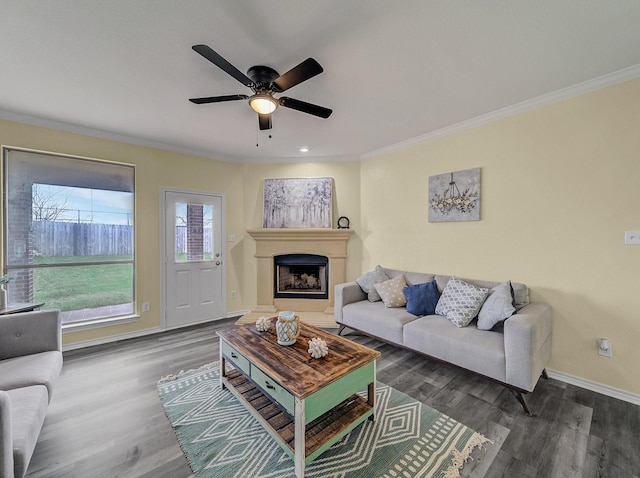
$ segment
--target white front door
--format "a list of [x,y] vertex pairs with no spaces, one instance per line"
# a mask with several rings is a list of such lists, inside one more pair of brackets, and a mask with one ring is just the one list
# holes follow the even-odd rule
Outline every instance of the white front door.
[[166,190],[164,194],[164,223],[165,227],[164,254],[165,266],[164,271],[164,305],[167,329],[179,327],[224,317],[226,312],[225,295],[225,253],[223,240],[224,196],[217,194],[196,193]]

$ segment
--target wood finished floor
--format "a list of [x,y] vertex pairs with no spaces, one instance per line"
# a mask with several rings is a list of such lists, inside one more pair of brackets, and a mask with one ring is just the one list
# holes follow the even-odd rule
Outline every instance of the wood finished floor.
[[[378,350],[383,354],[377,363],[377,378],[480,432],[494,442],[465,465],[462,476],[477,478],[507,477],[512,478],[601,477],[640,478],[640,407],[554,380],[540,380],[535,391],[527,397],[535,417],[526,416],[513,396],[503,387],[453,367],[431,361],[364,336],[347,334],[348,338]],[[193,368],[218,359],[219,343],[215,330],[234,324],[231,319],[214,323],[65,353],[65,364],[27,474],[28,478],[96,478],[111,477],[183,478],[193,476],[157,397],[156,382],[162,376]]]

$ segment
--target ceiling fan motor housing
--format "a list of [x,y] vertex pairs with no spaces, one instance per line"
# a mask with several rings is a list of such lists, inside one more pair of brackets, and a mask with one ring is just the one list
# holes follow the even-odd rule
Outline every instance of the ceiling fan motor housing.
[[247,76],[254,82],[256,86],[255,90],[272,90],[272,82],[280,76],[277,71],[267,66],[258,65],[250,67],[247,71]]

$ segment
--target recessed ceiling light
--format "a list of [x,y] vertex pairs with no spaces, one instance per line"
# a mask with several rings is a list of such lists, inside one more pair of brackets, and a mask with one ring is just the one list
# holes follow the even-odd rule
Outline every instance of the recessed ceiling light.
[[308,152],[309,150],[310,149],[306,147],[302,147],[301,149],[300,147],[300,152]]

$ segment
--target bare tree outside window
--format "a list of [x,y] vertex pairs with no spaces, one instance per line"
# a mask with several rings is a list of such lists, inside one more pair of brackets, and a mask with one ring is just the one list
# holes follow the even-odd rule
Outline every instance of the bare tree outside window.
[[63,195],[65,189],[52,189],[40,184],[33,184],[32,191],[32,212],[34,221],[55,221],[61,218],[67,211],[69,204],[68,198]]

